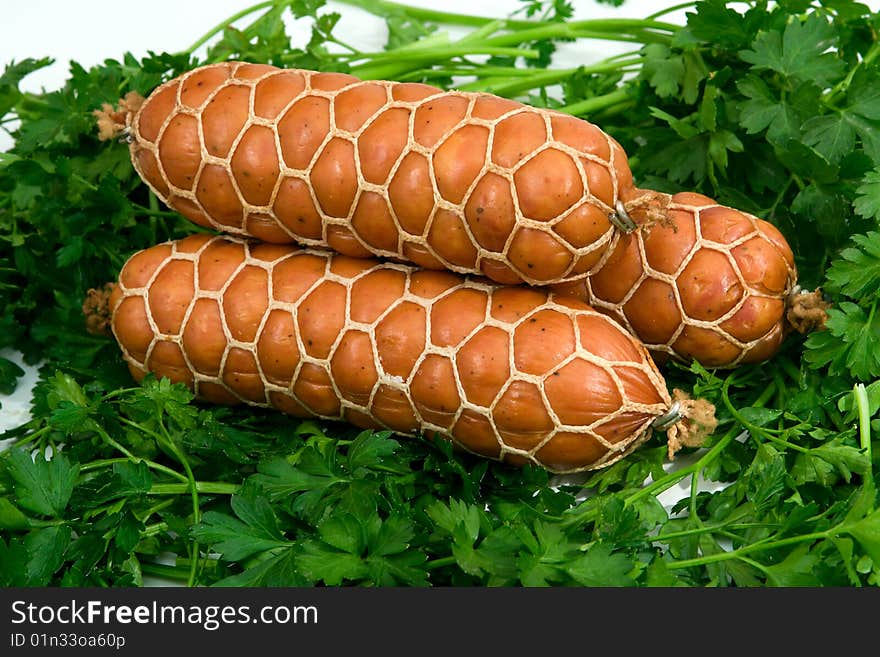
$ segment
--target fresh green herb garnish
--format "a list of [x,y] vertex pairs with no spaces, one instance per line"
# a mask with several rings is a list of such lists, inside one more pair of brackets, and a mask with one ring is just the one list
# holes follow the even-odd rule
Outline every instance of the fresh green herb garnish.
[[[51,61],[33,58],[8,64],[0,77],[0,122],[16,142],[0,158],[0,344],[42,364],[29,422],[2,435],[8,444],[0,454],[0,586],[140,586],[151,575],[191,585],[554,586],[877,586],[880,582],[880,509],[877,492],[880,416],[880,44],[880,17],[860,2],[794,0],[691,3],[685,27],[664,21],[666,10],[649,17],[575,21],[565,0],[522,0],[510,17],[466,16],[383,1],[343,0],[381,16],[390,31],[384,51],[368,53],[334,35],[339,16],[320,0],[277,0],[247,8],[179,53],[153,53],[140,61],[129,54],[88,70],[74,63],[62,90],[39,94],[21,92],[19,82]],[[488,91],[582,116],[598,124],[623,144],[640,187],[698,191],[774,222],[792,243],[804,288],[822,287],[834,303],[826,330],[790,338],[772,362],[723,371],[667,366],[667,381],[715,404],[720,425],[705,449],[687,454],[677,469],[664,469],[665,449],[659,436],[623,462],[581,478],[554,478],[535,468],[517,470],[452,452],[444,441],[412,440],[259,410],[201,405],[184,388],[150,378],[135,386],[112,340],[87,334],[81,307],[87,291],[114,279],[131,252],[194,231],[189,223],[161,206],[132,170],[126,144],[98,142],[92,111],[132,90],[145,95],[159,83],[199,64],[228,59],[245,60]],[[626,53],[566,70],[552,65],[557,44],[587,37],[629,44]],[[284,15],[312,21],[310,40],[292,44],[284,29]],[[0,394],[13,391],[21,368],[0,358]],[[656,496],[683,481],[691,489],[668,513]],[[451,24],[465,31],[455,40],[443,29]],[[709,492],[699,482],[721,484]]]

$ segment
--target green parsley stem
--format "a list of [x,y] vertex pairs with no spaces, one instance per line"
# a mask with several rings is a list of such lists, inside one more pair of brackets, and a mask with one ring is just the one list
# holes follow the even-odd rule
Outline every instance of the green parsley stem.
[[179,495],[189,493],[194,489],[200,493],[207,494],[231,495],[236,493],[240,485],[223,482],[207,482],[199,481],[191,482],[187,481],[186,483],[167,483],[153,484],[148,492],[151,495]]
[[[191,566],[188,559],[179,559],[180,565],[173,565],[161,564],[153,562],[141,562],[141,569],[144,574],[162,578],[180,581],[188,581]],[[215,560],[209,559],[201,559],[199,564],[202,569],[209,568],[216,568],[217,564]]]
[[493,20],[471,31],[457,41],[461,44],[473,42],[480,42],[494,33],[503,29],[505,22],[503,19]]
[[685,478],[704,469],[707,464],[711,462],[734,440],[739,440],[747,436],[747,431],[736,435],[734,431],[729,431],[702,456],[695,462],[667,474],[635,492],[624,500],[624,504],[628,506],[641,498],[658,494],[669,488]]
[[92,191],[98,191],[98,187],[85,178],[81,175],[77,173],[72,173],[70,177],[78,182],[82,184]]
[[[551,23],[501,35],[488,39],[484,42],[496,46],[520,44],[536,41],[559,39],[593,39],[640,43],[669,43],[670,35],[657,31],[650,31],[657,28],[649,22],[618,19],[597,19],[567,23]],[[673,34],[677,28],[668,31]],[[638,28],[629,31],[629,27]]]
[[131,207],[137,212],[144,215],[168,218],[177,218],[180,216],[178,213],[170,211],[164,211],[157,209],[152,209],[133,202]]
[[424,567],[427,570],[431,570],[451,565],[455,565],[457,562],[456,556],[448,556],[444,557],[435,559],[425,562]]
[[676,11],[697,5],[697,0],[691,0],[691,1],[682,3],[672,6],[663,9],[646,17],[647,20],[654,20],[660,17]]
[[141,569],[143,574],[173,580],[183,581],[187,580],[189,569],[182,569],[178,567],[152,563],[142,562]]
[[126,395],[137,392],[141,388],[135,387],[131,387],[127,388],[117,388],[117,389],[107,393],[101,397],[101,401],[105,402],[121,396]]
[[[145,526],[141,533],[141,537],[144,538],[154,536],[160,534],[168,529],[168,525],[165,521],[160,522]],[[172,502],[174,500],[168,500],[168,502]]]
[[50,107],[50,103],[42,96],[29,92],[25,92],[17,104],[18,110],[25,112],[32,110],[37,111],[46,109]]
[[872,450],[871,441],[870,412],[870,406],[866,388],[861,382],[854,385],[854,395],[858,412],[860,445],[866,454],[867,466],[866,478],[873,479],[872,466]]
[[161,510],[171,505],[176,501],[172,498],[162,500],[162,501],[140,512],[135,514],[135,516],[139,521],[143,522]]
[[[381,52],[395,52],[401,55],[413,50],[418,51],[430,48],[442,48],[450,45],[450,36],[445,32],[436,32],[423,35],[417,40],[408,42],[394,48],[389,48]],[[460,43],[466,42],[463,38],[456,42]]]
[[629,93],[624,89],[619,89],[612,92],[590,98],[558,108],[560,111],[574,115],[586,115],[615,106],[629,99]]
[[783,199],[794,180],[794,179],[791,175],[783,186],[782,186],[773,203],[764,213],[769,219],[775,216],[776,209]]
[[[473,27],[479,27],[487,23],[498,20],[481,16],[460,14],[418,7],[412,7],[407,5],[385,0],[337,0],[343,4],[355,6],[375,15],[383,16],[404,14],[423,21]],[[533,24],[528,21],[517,21],[505,20],[504,23],[508,25],[519,23]]]
[[[652,29],[674,33],[682,29],[677,25],[650,19],[630,19],[622,18],[592,19],[562,23],[530,20],[506,19],[500,21],[496,18],[442,11],[412,6],[387,0],[337,0],[341,3],[359,7],[371,13],[382,16],[403,14],[423,21],[477,28],[490,23],[500,23],[506,28],[523,32],[538,27],[568,26],[575,29],[591,29],[615,35],[631,30]],[[555,37],[551,32],[551,36],[528,37],[529,39],[552,38],[560,38],[567,35],[559,34]]]
[[[127,460],[133,463],[138,463],[142,462],[146,464],[149,469],[161,472],[180,481],[189,481],[185,477],[176,470],[173,470],[167,466],[140,457],[133,454],[115,440],[105,431],[101,427],[95,426],[94,430],[101,438],[104,442],[122,452],[127,458],[117,460],[120,462]],[[119,418],[123,422],[130,422],[136,424],[125,418]],[[116,459],[104,459],[107,461],[116,461]]]
[[[520,57],[535,59],[541,55],[536,49],[528,49],[509,46],[470,46],[450,45],[446,46],[414,49],[406,49],[407,60],[418,61],[435,61],[459,56],[480,55]],[[400,62],[401,52],[395,50],[360,54],[356,59],[369,58],[369,63],[351,66],[353,71],[359,71],[371,67],[375,62],[392,61]],[[350,55],[340,55],[340,58],[348,58]]]
[[268,0],[251,6],[240,11],[213,27],[181,54],[191,54],[207,42],[217,34],[223,31],[237,21],[248,15],[264,9],[272,7],[277,4],[276,0]]
[[156,462],[133,455],[126,458],[116,458],[100,459],[84,464],[79,468],[81,472],[94,470],[112,466],[118,463],[142,462],[150,468],[157,471],[167,474],[183,482],[188,482],[187,478],[176,471]]
[[36,440],[53,429],[52,425],[48,424],[12,443],[14,447],[19,448],[24,446]]
[[763,564],[753,559],[748,558],[740,555],[739,560],[748,565],[752,567],[762,573],[766,576],[770,574],[771,572],[769,568]]
[[[775,435],[783,430],[775,430],[753,424],[746,419],[733,404],[729,396],[729,387],[731,380],[729,377],[723,384],[721,392],[724,404],[735,420],[741,424],[753,437],[759,435],[765,438],[783,446],[804,453],[808,453],[810,449],[789,442]],[[770,397],[774,394],[776,385],[775,380],[771,385],[773,389],[770,392]],[[764,403],[770,398],[768,397]]]
[[724,561],[730,559],[741,558],[743,555],[805,542],[826,539],[832,534],[828,531],[810,533],[776,540],[768,540],[754,543],[732,550],[690,559],[667,561],[666,566],[673,569],[686,568]]
[[879,299],[874,301],[869,312],[867,320],[865,326],[873,326],[873,320],[878,304]]
[[364,80],[378,80],[399,79],[411,70],[414,66],[419,67],[448,59],[457,56],[479,54],[530,58],[536,58],[540,56],[537,50],[513,48],[481,47],[475,50],[468,48],[446,48],[427,51],[407,52],[405,59],[398,53],[390,52],[394,57],[379,56],[369,61],[351,66],[350,72]]
[[[655,541],[666,542],[676,539],[691,536],[709,533],[716,533],[729,532],[733,530],[737,530],[758,529],[776,526],[771,523],[736,523],[732,522],[712,525],[706,525],[678,531],[658,534],[651,539]],[[738,538],[734,534],[731,538]]]
[[[444,67],[437,67],[416,69],[406,75],[411,78],[418,79],[431,75],[438,77],[451,77],[478,76],[486,78],[523,78],[535,76],[535,69],[512,66],[493,66],[461,62]],[[457,89],[462,90],[464,86],[456,86]],[[574,72],[575,68],[568,71]]]
[[641,61],[641,56],[629,60],[610,62],[603,62],[593,65],[576,68],[540,70],[527,77],[500,82],[496,82],[487,76],[482,80],[462,85],[457,88],[463,91],[477,91],[490,93],[503,96],[511,96],[532,89],[559,83],[577,74],[587,75],[591,74],[618,70],[625,71],[632,66],[638,66]]
[[777,389],[781,384],[777,379],[768,384],[751,405],[754,407],[763,407],[773,396]]
[[[160,417],[158,423],[164,438],[162,442],[182,465],[189,483],[189,490],[192,501],[192,523],[197,525],[201,517],[201,510],[197,482],[185,452],[179,446],[172,438]],[[190,576],[188,580],[188,586],[195,586],[198,570],[199,542],[194,538],[190,544],[192,560]]]
[[831,90],[823,100],[826,105],[833,108],[835,103],[841,96],[845,95],[855,76],[859,69],[869,67],[880,54],[880,42],[875,41],[863,58],[853,66],[849,70],[846,76],[836,85]]

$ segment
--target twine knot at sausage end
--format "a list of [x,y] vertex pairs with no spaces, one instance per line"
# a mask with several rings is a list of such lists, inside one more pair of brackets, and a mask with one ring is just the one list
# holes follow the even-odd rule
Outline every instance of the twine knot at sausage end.
[[714,405],[703,399],[692,399],[686,392],[676,388],[673,392],[673,405],[670,410],[677,406],[677,413],[680,417],[679,421],[672,422],[668,427],[664,426],[658,427],[667,431],[668,459],[673,460],[676,453],[685,447],[699,447],[703,445],[707,437],[712,434],[717,426],[717,420]]
[[657,224],[675,229],[676,227],[669,215],[669,207],[672,201],[672,196],[666,193],[649,190],[637,190],[638,195],[622,204],[625,212],[640,229],[646,230]]
[[138,111],[144,102],[145,98],[136,92],[132,91],[119,100],[115,108],[109,103],[102,104],[101,108],[91,112],[96,118],[98,130],[98,138],[101,142],[120,137],[127,137],[130,129],[132,116]]
[[802,290],[799,286],[795,287],[786,299],[786,319],[789,326],[801,334],[806,334],[818,330],[823,329],[828,318],[827,310],[831,307],[831,303],[826,300],[820,288],[810,292]]
[[112,314],[110,307],[110,297],[116,286],[112,283],[108,283],[98,289],[92,288],[87,291],[87,296],[81,308],[85,318],[87,332],[93,335],[108,336],[112,334],[111,330]]

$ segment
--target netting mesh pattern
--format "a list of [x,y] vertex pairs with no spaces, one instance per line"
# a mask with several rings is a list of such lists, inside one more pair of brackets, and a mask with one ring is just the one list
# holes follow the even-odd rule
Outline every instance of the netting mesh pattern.
[[794,257],[784,237],[772,224],[698,194],[684,192],[670,197],[665,221],[646,226],[621,238],[590,277],[560,289],[611,315],[645,344],[659,362],[669,358],[685,361],[696,360],[708,367],[728,367],[767,359],[777,351],[786,333],[785,308],[797,280]]
[[441,90],[424,84],[361,80],[345,74],[278,69],[271,66],[229,62],[197,68],[157,88],[130,121],[132,159],[138,172],[163,201],[197,223],[226,233],[273,242],[330,248],[344,254],[402,259],[428,268],[483,275],[498,282],[542,284],[575,280],[589,272],[618,233],[609,221],[619,200],[631,193],[632,178],[623,148],[612,138],[588,121],[485,94]]
[[497,285],[485,279],[349,257],[320,250],[252,242],[236,238],[197,235],[137,252],[124,266],[110,301],[113,332],[136,379],[149,372],[189,385],[200,398],[211,402],[272,407],[296,416],[345,421],[364,428],[385,428],[404,435],[440,435],[468,452],[516,464],[533,462],[555,472],[574,472],[606,466],[629,453],[651,435],[651,423],[672,405],[665,383],[645,349],[613,320],[577,300],[529,287]]

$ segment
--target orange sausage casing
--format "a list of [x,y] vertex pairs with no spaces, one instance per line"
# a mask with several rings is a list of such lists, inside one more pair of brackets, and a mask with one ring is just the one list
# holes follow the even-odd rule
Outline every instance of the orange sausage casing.
[[384,428],[406,435],[438,433],[469,452],[518,465],[531,461],[553,472],[574,472],[607,466],[629,453],[650,436],[653,429],[673,405],[665,383],[644,347],[611,319],[578,300],[523,286],[501,286],[482,279],[291,246],[249,242],[237,238],[197,235],[137,252],[125,265],[110,298],[113,332],[134,377],[139,380],[148,372],[186,384],[208,402],[271,407],[295,416],[342,420],[363,428]]
[[[587,121],[490,95],[442,90],[422,84],[359,80],[351,76],[231,62],[197,68],[157,88],[137,110],[126,114],[133,164],[141,176],[166,203],[200,225],[269,242],[322,247],[355,257],[383,256],[428,268],[483,275],[497,282],[553,286],[611,314],[648,345],[656,359],[696,360],[707,366],[731,366],[772,357],[786,332],[786,301],[797,280],[792,254],[783,236],[771,224],[696,194],[667,195],[634,188],[624,151],[615,140]],[[638,232],[625,233],[617,228],[622,213],[639,225]]]
[[[559,293],[571,294],[614,317],[645,344],[659,363],[668,358],[688,361],[694,359],[708,367],[728,367],[766,360],[778,350],[787,331],[786,306],[798,279],[793,254],[784,237],[772,224],[694,193],[679,193],[665,199],[664,219],[655,223],[642,220],[637,231],[621,236],[594,273],[584,279],[555,288]],[[638,208],[631,213],[639,220]]]
[[425,84],[359,80],[351,75],[276,68],[266,65],[229,62],[196,68],[160,86],[126,119],[133,163],[139,174],[165,203],[200,225],[269,242],[324,247],[355,257],[379,256],[406,260],[427,268],[483,275],[498,282],[541,284],[574,280],[593,268],[616,232],[611,222],[619,199],[627,199],[633,183],[625,152],[613,138],[585,120],[486,94],[442,90]]

